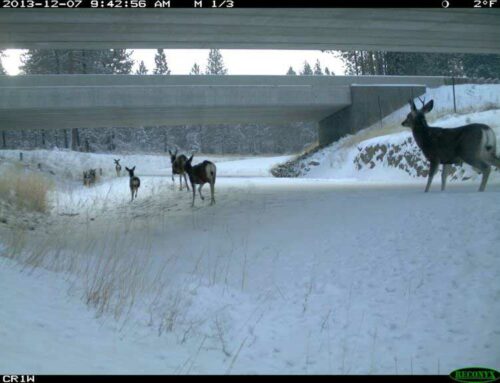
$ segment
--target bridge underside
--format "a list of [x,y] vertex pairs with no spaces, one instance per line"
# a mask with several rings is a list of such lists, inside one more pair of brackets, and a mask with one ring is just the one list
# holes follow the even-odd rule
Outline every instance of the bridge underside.
[[45,9],[3,9],[0,13],[0,49],[15,48],[38,49],[172,48],[278,49],[414,51],[444,53],[500,53],[500,9],[332,9],[269,9],[255,8],[251,9],[170,9],[166,10],[150,9],[124,9],[119,11],[108,9],[58,9],[52,12]]
[[48,129],[118,127],[163,126],[186,125],[242,124],[265,123],[282,124],[300,121],[318,121],[341,109],[341,106],[329,106],[320,107],[268,107],[226,108],[126,108],[86,108],[59,110],[33,109],[21,113],[13,111],[1,112],[0,121],[0,129],[31,129],[35,128]]
[[[420,78],[416,77],[282,76],[146,76],[92,75],[43,75],[39,76],[0,76],[0,129],[30,129],[37,128],[48,129],[94,127],[127,127],[208,124],[267,123],[282,124],[294,121],[309,121],[318,122],[353,104],[352,83],[363,84],[374,91],[369,95],[386,99],[388,93],[379,84],[391,84],[390,89],[401,89],[405,92],[400,103],[406,102],[416,84],[443,84],[443,77]],[[358,109],[358,114],[363,115],[363,111]]]

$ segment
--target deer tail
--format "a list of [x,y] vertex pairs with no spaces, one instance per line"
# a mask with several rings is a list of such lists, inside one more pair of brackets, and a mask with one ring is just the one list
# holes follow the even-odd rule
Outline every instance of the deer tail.
[[486,151],[488,159],[486,161],[492,165],[500,169],[500,158],[496,152],[496,135],[492,129],[485,130],[484,143],[484,150]]

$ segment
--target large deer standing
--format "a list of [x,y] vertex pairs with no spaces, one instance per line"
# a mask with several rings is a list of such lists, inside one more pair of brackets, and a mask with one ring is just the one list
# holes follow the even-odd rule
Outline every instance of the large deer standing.
[[425,114],[430,112],[433,108],[433,99],[426,104],[421,100],[423,106],[420,110],[416,108],[414,101],[409,100],[411,110],[401,125],[412,128],[413,136],[417,144],[430,164],[428,179],[425,192],[429,191],[433,177],[438,169],[439,164],[443,164],[441,190],[445,190],[447,177],[450,165],[455,164],[467,163],[483,174],[479,190],[484,192],[491,170],[491,165],[500,168],[500,159],[496,154],[496,137],[494,131],[487,125],[474,123],[455,128],[446,129],[438,127],[432,127],[427,124]]

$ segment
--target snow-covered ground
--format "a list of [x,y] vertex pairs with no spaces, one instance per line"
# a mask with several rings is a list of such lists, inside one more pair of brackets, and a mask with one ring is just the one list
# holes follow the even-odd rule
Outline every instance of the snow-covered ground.
[[[190,208],[191,194],[171,184],[169,159],[165,156],[134,155],[120,156],[123,166],[135,166],[142,183],[137,201],[129,202],[128,177],[115,177],[112,155],[46,151],[24,152],[24,160],[34,172],[42,162],[42,172],[58,185],[50,194],[51,211],[30,228],[8,226],[0,220],[0,361],[0,373],[190,374],[205,373],[447,374],[454,369],[477,365],[500,369],[500,258],[498,254],[500,239],[500,184],[495,174],[484,193],[477,193],[478,180],[451,183],[443,194],[436,184],[430,193],[423,193],[425,180],[385,166],[357,171],[350,156],[362,145],[398,142],[409,132],[395,132],[390,135],[352,136],[314,155],[319,164],[303,178],[281,179],[270,177],[271,167],[290,158],[209,157],[218,167],[215,207],[196,197],[196,208]],[[472,115],[440,115],[435,124],[453,126],[470,120],[488,123],[498,130],[498,112],[484,101]],[[104,174],[95,187],[84,188],[80,179],[82,170],[102,167]],[[0,151],[0,158],[18,163],[18,151]]]
[[[469,364],[500,368],[500,285],[500,261],[498,254],[500,211],[498,184],[481,194],[472,187],[451,185],[449,192],[424,194],[420,187],[391,188],[320,186],[295,187],[292,181],[285,187],[258,187],[232,192],[222,189],[216,206],[188,210],[189,197],[182,198],[182,215],[171,209],[159,211],[160,202],[138,205],[118,216],[99,216],[84,225],[68,221],[53,230],[66,238],[51,238],[61,258],[83,270],[72,273],[29,268],[20,274],[18,264],[3,258],[0,269],[0,336],[2,344],[0,371],[42,373],[334,373],[446,373]],[[97,309],[85,306],[94,273],[100,267],[104,275],[108,269],[90,257],[102,257],[111,263],[111,251],[120,258],[118,269],[134,265],[136,272],[114,282],[117,292],[133,294],[120,284],[136,285],[135,277],[142,281],[133,307],[115,323],[113,306],[96,320]]]

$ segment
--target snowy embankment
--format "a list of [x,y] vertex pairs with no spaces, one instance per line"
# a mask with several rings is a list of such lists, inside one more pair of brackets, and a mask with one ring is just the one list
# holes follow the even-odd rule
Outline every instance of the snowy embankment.
[[[288,166],[288,173],[311,179],[328,179],[340,182],[385,183],[422,183],[427,175],[428,164],[420,150],[413,141],[411,130],[402,127],[401,123],[409,112],[409,106],[405,106],[385,118],[380,122],[354,135],[348,136],[325,148],[316,152],[304,159]],[[497,147],[500,154],[500,85],[461,85],[456,87],[457,114],[453,114],[453,93],[451,85],[427,90],[426,100],[435,99],[434,110],[428,114],[427,118],[430,125],[449,128],[472,123],[484,123],[493,128],[497,135]],[[450,178],[451,182],[468,180],[477,183],[479,175],[467,165],[460,168],[455,167]],[[490,177],[490,182],[500,182],[500,172],[493,172]],[[416,100],[417,107],[422,105]]]

